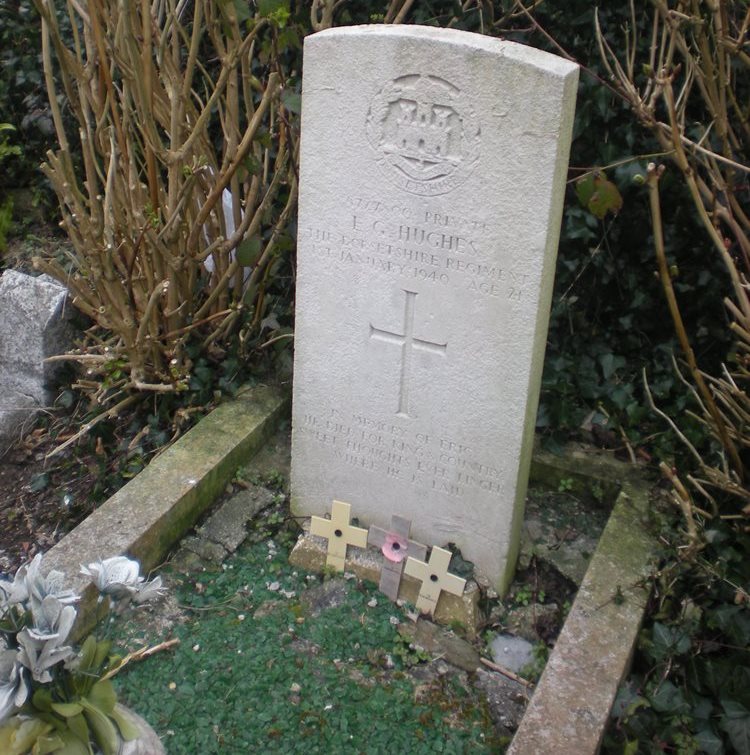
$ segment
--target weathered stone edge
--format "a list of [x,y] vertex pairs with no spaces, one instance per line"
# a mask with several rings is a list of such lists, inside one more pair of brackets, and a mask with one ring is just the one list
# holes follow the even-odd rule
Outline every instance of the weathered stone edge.
[[223,490],[240,465],[247,462],[276,428],[280,420],[290,409],[289,391],[267,386],[254,386],[215,409],[186,434],[156,458],[141,472],[55,545],[45,556],[46,569],[58,569],[66,574],[66,583],[82,595],[74,634],[79,637],[92,627],[96,619],[96,590],[79,573],[80,565],[123,553],[138,560],[144,572],[156,567]]
[[645,585],[656,549],[656,538],[647,528],[648,492],[647,487],[629,481],[624,484],[574,602],[530,703],[507,753],[513,755],[554,752],[558,755],[594,755],[598,753],[617,690],[630,665],[633,650],[645,611],[649,592]]
[[542,450],[538,443],[535,448],[530,468],[530,481],[544,485],[552,490],[558,487],[561,481],[566,481],[566,490],[577,497],[604,508],[608,508],[617,497],[625,484],[640,485],[645,471],[642,467],[627,464],[614,458],[610,453],[599,451],[590,446],[571,444],[565,446],[565,454],[561,456]]

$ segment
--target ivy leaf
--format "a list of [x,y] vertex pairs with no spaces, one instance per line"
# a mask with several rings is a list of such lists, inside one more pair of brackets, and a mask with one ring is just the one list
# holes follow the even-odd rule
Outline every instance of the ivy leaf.
[[728,700],[721,703],[725,713],[722,717],[719,725],[722,730],[726,732],[734,748],[739,755],[750,755],[750,711],[738,702]]
[[254,265],[260,252],[261,246],[261,241],[257,235],[252,237],[243,239],[237,247],[236,252],[236,257],[239,265],[243,267],[249,267]]
[[689,707],[685,700],[682,691],[669,681],[665,681],[651,698],[651,703],[654,710],[660,713],[675,714],[688,711]]
[[301,110],[301,97],[300,93],[292,91],[284,90],[281,95],[281,101],[286,109],[295,114],[300,114]]
[[686,631],[679,627],[671,627],[655,621],[653,628],[652,637],[652,655],[656,661],[660,661],[670,656],[682,654],[688,651],[691,646],[691,642],[690,637]]
[[580,203],[599,219],[603,219],[610,211],[614,215],[618,214],[623,205],[623,200],[616,185],[607,179],[603,171],[595,170],[576,181],[576,192]]
[[600,356],[599,359],[602,368],[604,379],[607,380],[620,368],[626,365],[626,360],[621,356],[617,356],[611,353],[607,353]]
[[695,739],[701,751],[707,753],[707,755],[723,755],[724,749],[722,740],[711,729],[704,729],[695,733]]

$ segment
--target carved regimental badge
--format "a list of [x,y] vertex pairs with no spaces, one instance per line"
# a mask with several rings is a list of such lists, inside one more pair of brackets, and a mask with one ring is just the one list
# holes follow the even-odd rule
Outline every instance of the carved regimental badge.
[[462,91],[444,79],[434,76],[414,74],[400,77],[385,85],[372,100],[367,116],[366,129],[369,142],[376,153],[379,166],[389,180],[408,192],[420,195],[431,196],[447,193],[462,184],[474,169],[479,157],[481,128],[473,109]]

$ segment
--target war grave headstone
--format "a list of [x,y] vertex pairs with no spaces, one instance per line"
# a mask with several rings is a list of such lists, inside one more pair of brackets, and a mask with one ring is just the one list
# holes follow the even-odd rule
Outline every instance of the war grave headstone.
[[[385,547],[386,533],[432,547],[453,543],[501,593],[508,586],[517,554],[543,362],[579,69],[567,60],[521,45],[459,31],[424,27],[379,25],[326,30],[305,39],[299,211],[291,488],[292,509],[295,515],[324,517],[334,500],[348,502],[361,527],[372,527],[371,543]],[[456,589],[440,551],[433,547],[434,571],[430,576],[409,556],[402,571]]]

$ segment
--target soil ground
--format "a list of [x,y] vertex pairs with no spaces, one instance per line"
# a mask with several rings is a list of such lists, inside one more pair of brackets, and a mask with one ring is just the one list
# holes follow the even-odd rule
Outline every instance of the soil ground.
[[92,493],[99,483],[89,465],[96,467],[96,459],[70,459],[46,460],[46,456],[56,445],[45,429],[40,427],[31,431],[0,457],[0,572],[13,573],[24,562],[39,552],[48,550],[65,534],[93,510]]
[[[19,431],[15,445],[4,451],[0,449],[0,573],[13,573],[25,561],[41,551],[46,551],[93,509],[93,500],[102,497],[94,492],[100,484],[94,471],[102,466],[102,460],[93,455],[80,454],[74,459],[69,455],[47,460],[45,456],[75,430],[72,410],[50,409]],[[33,234],[9,240],[8,248],[0,260],[0,270],[10,268],[33,274],[31,258],[39,253],[52,254],[62,257],[70,246],[68,241],[51,227],[40,225]]]

